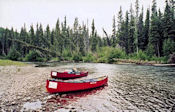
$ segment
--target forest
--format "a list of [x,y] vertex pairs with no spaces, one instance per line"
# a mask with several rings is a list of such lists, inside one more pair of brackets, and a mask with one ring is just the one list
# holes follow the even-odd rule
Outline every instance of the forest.
[[153,61],[157,61],[161,63],[170,63],[169,58],[174,54],[175,56],[175,10],[174,12],[175,4],[175,0],[165,0],[165,9],[161,10],[158,7],[155,0],[152,1],[152,5],[150,8],[146,9],[146,13],[144,13],[144,6],[140,7],[139,0],[136,0],[135,4],[130,6],[130,8],[125,12],[122,11],[122,7],[120,7],[120,11],[114,14],[112,22],[112,34],[108,34],[108,33],[104,28],[102,29],[105,35],[104,37],[100,36],[97,31],[95,25],[95,21],[93,18],[90,29],[85,22],[79,22],[79,19],[76,17],[73,24],[73,27],[71,27],[67,24],[67,20],[66,15],[61,23],[58,18],[56,23],[55,28],[50,28],[49,23],[45,29],[44,29],[41,23],[36,24],[36,30],[32,24],[28,30],[24,24],[19,32],[12,27],[11,29],[5,28],[0,27],[0,58],[13,60],[20,61],[48,61],[52,60],[57,61],[72,61],[79,62],[77,61],[90,62],[97,62],[112,63],[116,61],[116,59],[129,59],[134,60]]

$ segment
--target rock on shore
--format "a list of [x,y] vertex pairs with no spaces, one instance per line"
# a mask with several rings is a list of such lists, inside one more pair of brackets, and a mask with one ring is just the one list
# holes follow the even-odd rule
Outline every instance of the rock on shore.
[[0,111],[27,111],[26,107],[25,109],[25,105],[27,102],[29,106],[33,104],[31,103],[37,102],[41,102],[41,106],[38,106],[38,110],[37,108],[33,109],[36,110],[44,111],[42,109],[46,110],[46,102],[48,98],[53,97],[48,93],[47,93],[45,88],[46,80],[46,79],[50,77],[50,71],[53,70],[58,69],[53,67],[42,68],[34,67],[34,65],[30,65],[28,66],[19,67],[17,66],[0,66]]

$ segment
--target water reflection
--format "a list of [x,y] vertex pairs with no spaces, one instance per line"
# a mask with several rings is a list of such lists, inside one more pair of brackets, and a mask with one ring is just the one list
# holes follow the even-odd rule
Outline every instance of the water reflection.
[[103,86],[101,87],[100,87],[92,89],[85,90],[81,91],[70,92],[64,93],[56,94],[55,93],[53,97],[47,100],[47,103],[51,102],[58,103],[62,106],[66,105],[70,103],[75,102],[80,98],[85,97],[89,95],[93,95],[97,94],[103,90],[105,88],[107,88],[107,86]]

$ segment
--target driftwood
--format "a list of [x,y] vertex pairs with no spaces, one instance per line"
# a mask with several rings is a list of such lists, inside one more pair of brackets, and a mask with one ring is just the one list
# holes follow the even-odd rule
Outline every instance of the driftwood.
[[106,31],[105,31],[103,27],[103,32],[105,33],[107,40],[108,47],[109,46],[111,46],[110,40],[108,35]]
[[30,49],[36,49],[42,52],[43,52],[56,55],[56,57],[60,57],[60,56],[57,52],[48,50],[37,46],[32,45],[22,41],[15,39],[11,39],[9,38],[7,39],[21,44],[25,47],[29,48]]

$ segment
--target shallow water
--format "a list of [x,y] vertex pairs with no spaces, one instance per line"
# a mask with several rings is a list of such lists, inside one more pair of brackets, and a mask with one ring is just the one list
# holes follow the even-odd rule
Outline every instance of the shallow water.
[[105,112],[112,111],[122,111],[120,110],[127,111],[163,111],[161,112],[170,111],[174,111],[173,107],[175,104],[175,68],[171,67],[159,67],[149,66],[127,65],[104,64],[88,63],[60,63],[55,63],[49,66],[56,66],[60,69],[66,69],[75,67],[80,69],[89,71],[89,75],[86,77],[80,79],[96,77],[106,75],[109,77],[108,86],[98,88],[90,90],[63,94],[61,96],[48,99],[47,103],[54,102],[55,104],[59,104],[63,106],[57,110],[63,111],[71,109],[78,111],[101,111]]

